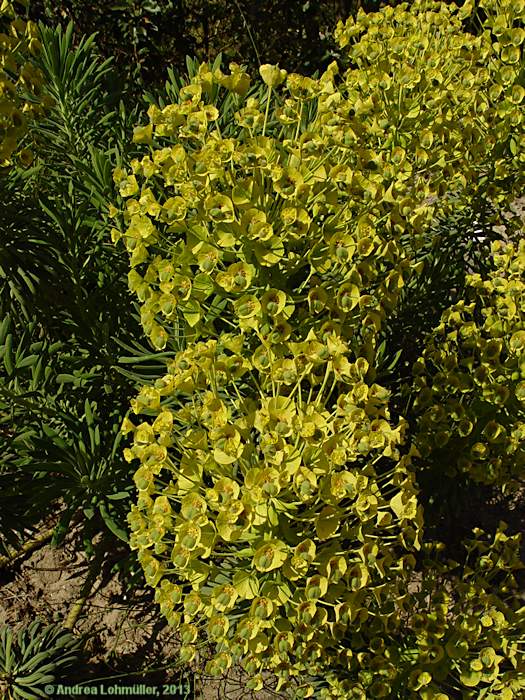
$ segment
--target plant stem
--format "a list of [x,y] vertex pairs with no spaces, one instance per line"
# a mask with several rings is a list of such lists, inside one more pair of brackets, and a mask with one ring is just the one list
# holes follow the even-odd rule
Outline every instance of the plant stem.
[[251,32],[250,27],[246,20],[245,16],[237,0],[233,0],[242,18],[247,31],[251,42],[255,52],[259,67],[261,64],[260,56],[258,50]]
[[266,106],[264,122],[262,131],[262,135],[264,138],[269,113],[269,109],[270,105],[272,88],[268,85],[268,89]]
[[89,596],[97,577],[100,572],[101,566],[105,553],[104,542],[102,541],[99,545],[98,553],[89,568],[88,574],[83,585],[79,596],[72,606],[63,625],[65,629],[73,630],[80,614]]
[[5,568],[16,559],[34,551],[38,549],[51,539],[55,528],[51,528],[23,544],[19,550],[12,551],[5,556],[0,557],[0,570]]

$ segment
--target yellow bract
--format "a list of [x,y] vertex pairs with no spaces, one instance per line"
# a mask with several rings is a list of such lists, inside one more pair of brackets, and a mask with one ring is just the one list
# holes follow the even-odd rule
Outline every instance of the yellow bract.
[[264,83],[270,87],[276,87],[286,80],[287,72],[275,65],[265,64],[260,66],[259,71],[260,74]]

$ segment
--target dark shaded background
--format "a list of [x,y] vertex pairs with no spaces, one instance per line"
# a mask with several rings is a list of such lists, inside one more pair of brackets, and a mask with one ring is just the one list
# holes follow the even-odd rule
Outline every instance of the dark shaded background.
[[376,0],[112,0],[104,2],[92,0],[32,0],[30,12],[33,19],[46,21],[48,25],[65,24],[72,20],[78,35],[98,32],[97,46],[104,57],[113,56],[124,80],[131,80],[137,85],[152,87],[166,79],[166,67],[171,66],[181,73],[185,73],[185,55],[211,61],[222,51],[225,65],[230,61],[247,64],[252,75],[256,74],[259,63],[277,63],[288,71],[310,75],[318,69],[322,70],[338,55],[331,34],[338,21],[356,13],[360,7],[367,11],[376,10],[386,4],[398,4],[398,0],[387,2]]

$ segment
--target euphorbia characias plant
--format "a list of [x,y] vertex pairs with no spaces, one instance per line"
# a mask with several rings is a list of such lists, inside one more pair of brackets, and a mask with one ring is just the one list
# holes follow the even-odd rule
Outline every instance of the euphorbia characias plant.
[[414,384],[411,388],[419,417],[416,441],[428,468],[436,468],[436,463],[446,464],[450,475],[462,472],[481,483],[495,483],[507,491],[520,489],[525,473],[525,243],[522,239],[518,245],[504,245],[499,240],[493,244],[494,269],[485,280],[478,273],[467,276],[469,297],[443,312],[441,324],[428,339],[423,355],[414,365]]
[[[471,9],[422,0],[341,23],[335,35],[356,66],[343,71],[334,61],[319,78],[309,78],[264,64],[259,71],[264,85],[252,89],[242,67],[231,63],[229,76],[205,63],[180,92],[178,103],[149,109],[149,124],[136,127],[135,138],[148,152],[113,173],[123,207],[112,207],[114,241],[123,240],[130,256],[129,284],[140,300],[143,328],[157,350],[170,346],[174,320],[184,322],[188,344],[167,365],[165,376],[143,388],[132,403],[132,412],[146,419],[126,420],[123,429],[134,436],[125,458],[140,461],[135,477],[139,500],[130,513],[131,540],[162,610],[172,624],[180,624],[183,660],[194,658],[203,632],[216,646],[206,670],[215,677],[239,662],[250,676],[249,688],[260,689],[264,671],[274,671],[283,689],[298,677],[332,674],[330,697],[368,697],[390,696],[395,670],[380,680],[368,671],[360,675],[354,652],[373,628],[377,637],[396,629],[422,535],[422,508],[418,504],[410,441],[405,418],[390,416],[388,389],[376,382],[376,353],[385,319],[394,312],[404,283],[423,269],[412,260],[435,214],[463,202],[480,187],[479,179],[495,175],[486,192],[498,203],[509,201],[506,180],[524,161],[516,51],[496,49],[485,34],[475,38],[461,32],[461,20]],[[486,22],[507,23],[511,48],[521,47],[523,3],[513,2],[513,10]],[[410,682],[409,697],[424,697],[433,676],[423,669]],[[296,689],[296,697],[311,697],[314,687],[305,682]],[[355,681],[338,685],[336,678],[351,670]],[[229,115],[220,114],[220,104],[229,104]],[[506,148],[498,149],[513,128]]]

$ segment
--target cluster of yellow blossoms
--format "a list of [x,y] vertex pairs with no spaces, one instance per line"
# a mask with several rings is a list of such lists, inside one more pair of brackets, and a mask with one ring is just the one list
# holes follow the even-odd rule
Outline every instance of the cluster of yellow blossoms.
[[[28,121],[42,114],[46,106],[46,100],[40,100],[42,79],[42,75],[30,60],[40,49],[38,26],[33,22],[24,20],[16,14],[16,5],[27,5],[24,0],[17,1],[1,0],[0,5],[0,167],[5,167],[9,165]],[[21,154],[23,162],[31,158],[28,151]]]
[[454,305],[443,314],[441,323],[429,339],[423,355],[414,366],[415,403],[419,414],[416,442],[429,467],[435,469],[438,464],[445,465],[450,476],[462,471],[479,482],[498,484],[507,490],[522,486],[525,473],[525,241],[521,240],[519,245],[503,245],[500,241],[493,244],[494,270],[486,280],[478,274],[469,275],[466,282],[472,298]]
[[[134,140],[147,152],[113,174],[123,205],[110,207],[114,243],[122,239],[130,256],[129,285],[140,301],[142,326],[155,348],[171,350],[182,322],[186,343],[167,364],[167,374],[142,389],[131,406],[148,420],[126,420],[122,430],[134,433],[125,458],[140,461],[135,477],[139,500],[130,513],[131,539],[164,615],[181,630],[181,658],[190,662],[198,653],[203,631],[216,647],[206,671],[217,677],[238,662],[249,675],[248,689],[262,688],[264,670],[276,673],[280,688],[295,686],[295,698],[310,697],[315,689],[304,677],[325,676],[324,698],[385,697],[402,690],[405,697],[445,699],[439,684],[457,671],[463,683],[501,690],[512,699],[521,666],[499,637],[491,642],[483,630],[470,640],[480,655],[473,667],[455,660],[452,639],[467,613],[457,607],[453,623],[435,598],[425,620],[438,629],[423,652],[411,607],[429,605],[426,595],[407,592],[421,545],[422,516],[411,460],[420,453],[408,444],[405,418],[389,414],[389,391],[376,382],[376,353],[385,319],[394,311],[405,282],[423,269],[412,262],[435,216],[466,203],[473,194],[489,196],[496,205],[506,207],[523,178],[524,145],[521,83],[524,1],[477,3],[486,10],[486,29],[477,37],[462,32],[462,22],[474,8],[468,3],[461,9],[430,0],[417,0],[339,24],[335,34],[351,66],[342,72],[334,61],[318,79],[287,73],[277,66],[261,66],[262,84],[253,86],[241,66],[230,63],[230,75],[203,63],[179,93],[176,103],[149,109],[149,124],[135,128]],[[394,656],[403,628],[418,650],[410,662]],[[502,680],[498,670],[502,658],[515,669]],[[405,680],[400,668],[413,669]]]
[[[392,427],[387,405],[389,393],[377,384],[367,385],[363,380],[369,366],[364,359],[349,363],[341,340],[329,333],[322,344],[311,335],[285,354],[286,343],[268,367],[257,369],[257,359],[247,360],[245,335],[225,334],[179,352],[155,387],[144,387],[132,405],[134,413],[153,412],[156,419],[134,425],[129,419],[123,429],[133,431],[134,442],[124,456],[142,461],[134,477],[140,499],[130,515],[131,546],[137,549],[149,584],[155,586],[161,608],[173,625],[182,622],[183,656],[187,661],[195,656],[199,622],[207,620],[205,631],[217,644],[217,653],[207,666],[209,673],[219,675],[238,660],[252,674],[271,667],[283,676],[313,673],[330,658],[335,667],[343,651],[338,642],[343,632],[358,615],[362,624],[373,609],[382,610],[389,599],[400,596],[399,584],[416,563],[410,550],[418,547],[422,510],[417,505],[413,474],[409,470],[409,456],[398,454],[403,440],[404,422]],[[252,398],[255,378],[267,379],[258,398]],[[181,605],[181,581],[188,581],[192,590]],[[319,389],[315,371],[321,367],[325,377]],[[326,409],[334,387],[339,387],[331,409]],[[261,688],[263,676],[257,675],[249,682]],[[245,392],[242,379],[248,375],[251,392]],[[235,622],[227,615],[236,611]]]

